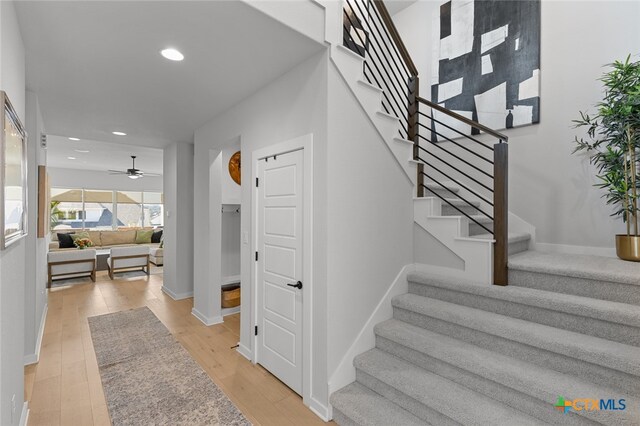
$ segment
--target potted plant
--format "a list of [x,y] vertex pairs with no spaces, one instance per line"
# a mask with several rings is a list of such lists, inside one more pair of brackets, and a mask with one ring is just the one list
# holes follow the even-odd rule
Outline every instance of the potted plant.
[[597,178],[601,181],[595,185],[606,190],[604,197],[609,205],[616,206],[612,216],[621,216],[626,225],[626,234],[616,235],[616,248],[618,257],[625,260],[640,261],[640,240],[638,222],[638,188],[640,181],[637,164],[638,150],[640,146],[640,61],[632,62],[629,55],[624,62],[618,61],[608,65],[611,69],[601,77],[604,88],[604,99],[596,105],[597,113],[592,116],[580,111],[580,119],[574,121],[576,127],[587,127],[588,140],[576,137],[574,153],[585,151],[590,157],[590,162],[597,167]]

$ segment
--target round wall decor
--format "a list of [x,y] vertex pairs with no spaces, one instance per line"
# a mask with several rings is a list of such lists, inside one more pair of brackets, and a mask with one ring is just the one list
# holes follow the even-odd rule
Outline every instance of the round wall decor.
[[234,182],[241,186],[241,152],[239,151],[232,155],[229,161],[228,166],[229,173]]

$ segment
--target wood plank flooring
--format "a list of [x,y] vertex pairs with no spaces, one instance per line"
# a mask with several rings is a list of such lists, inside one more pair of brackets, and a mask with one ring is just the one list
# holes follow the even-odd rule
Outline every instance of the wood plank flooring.
[[48,310],[39,363],[25,368],[25,398],[30,403],[29,426],[46,425],[80,426],[111,425],[86,317],[148,306],[199,364],[254,425],[276,425],[280,426],[321,425],[326,424],[303,405],[300,397],[260,366],[252,364],[232,348],[239,340],[239,314],[227,316],[223,324],[207,327],[191,315],[192,299],[174,301],[161,291],[162,275],[111,280],[106,273],[98,273],[97,281],[50,289]]

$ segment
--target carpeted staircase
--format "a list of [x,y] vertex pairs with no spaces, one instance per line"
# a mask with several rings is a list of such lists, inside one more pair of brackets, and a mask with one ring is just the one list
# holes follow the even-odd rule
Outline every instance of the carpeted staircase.
[[[640,265],[609,258],[550,254],[528,251],[510,257],[510,286],[502,287],[471,284],[415,273],[409,275],[409,293],[393,298],[393,318],[375,326],[376,347],[354,359],[357,381],[331,395],[334,418],[339,425],[528,425],[532,424],[575,425],[640,425]],[[581,398],[626,400],[626,410],[571,411],[564,413],[554,407],[559,396],[569,400]]]

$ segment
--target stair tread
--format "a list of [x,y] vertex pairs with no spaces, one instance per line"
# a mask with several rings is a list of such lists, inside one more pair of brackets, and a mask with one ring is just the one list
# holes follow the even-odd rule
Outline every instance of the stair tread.
[[404,409],[359,383],[355,382],[334,393],[331,397],[331,403],[334,408],[337,409],[356,423],[365,426],[386,426],[393,424],[412,426],[425,426],[425,422]]
[[[527,241],[530,240],[531,236],[529,233],[518,233],[514,232],[514,233],[508,232],[508,243],[515,243],[523,241]],[[494,239],[494,235],[489,233],[480,234],[474,235],[470,238],[479,239],[483,239],[490,240]]]
[[[434,358],[476,375],[553,404],[558,395],[562,395],[568,399],[581,398],[588,394],[590,398],[624,398],[619,391],[587,381],[575,376],[562,373],[495,352],[394,319],[376,325],[375,330],[376,335]],[[626,419],[632,419],[639,413],[630,411],[617,413],[613,416],[609,413],[594,413],[578,412],[592,418],[614,417],[616,421]]]
[[449,189],[453,192],[459,192],[459,187],[455,185],[446,183],[442,184],[442,185],[435,183],[428,182],[423,185],[428,189],[443,190],[442,186],[443,186]]
[[508,268],[524,271],[566,276],[584,279],[606,281],[640,286],[640,262],[630,262],[615,258],[586,255],[578,255],[558,253],[549,253],[537,251],[527,251],[509,257]]
[[392,299],[392,306],[453,323],[468,328],[553,352],[634,375],[640,376],[640,348],[600,338],[539,324],[485,311],[412,294],[398,295]]
[[410,272],[407,277],[408,281],[475,295],[543,308],[601,320],[640,328],[640,311],[637,306],[628,304],[603,300],[580,296],[570,295],[535,289],[515,286],[502,287],[468,283],[444,277],[440,277],[422,272]]
[[377,86],[374,85],[364,80],[360,79],[356,82],[359,84],[375,91],[379,93],[383,93],[384,91]]
[[408,396],[433,409],[455,421],[467,425],[541,425],[539,420],[490,398],[412,364],[378,349],[373,349],[358,356],[354,361],[356,368]]

